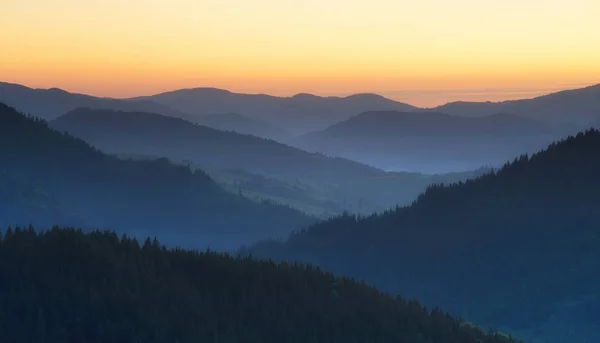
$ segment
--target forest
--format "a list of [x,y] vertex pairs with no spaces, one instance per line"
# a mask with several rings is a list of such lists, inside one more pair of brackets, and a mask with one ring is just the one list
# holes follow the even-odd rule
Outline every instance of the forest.
[[168,249],[156,239],[141,241],[109,231],[85,233],[71,228],[55,228],[41,232],[30,227],[4,230],[0,242],[0,341],[30,343],[87,342],[171,342],[318,343],[412,342],[419,343],[517,343],[505,334],[484,331],[469,323],[452,317],[437,308],[428,309],[415,301],[389,295],[349,278],[340,278],[310,266],[235,258],[226,254],[207,251]]
[[107,228],[132,235],[150,236],[159,235],[166,243],[198,248],[236,249],[242,243],[272,237],[282,237],[292,231],[313,223],[316,219],[291,208],[266,201],[257,203],[237,194],[226,192],[205,173],[185,166],[172,164],[165,158],[149,160],[123,160],[102,153],[81,140],[51,129],[45,121],[25,116],[0,103],[0,202],[7,204],[1,208],[0,225],[34,225],[48,228],[54,225],[67,224],[90,228]]
[[455,314],[460,314],[481,324],[508,328],[534,338],[542,334],[553,339],[543,342],[564,342],[575,339],[593,341],[600,339],[597,325],[600,321],[600,260],[598,224],[600,220],[600,131],[590,130],[550,145],[547,149],[530,156],[524,155],[507,164],[501,169],[475,179],[450,185],[433,185],[411,205],[370,216],[341,215],[292,234],[287,241],[269,241],[242,249],[239,253],[282,260],[309,262],[334,272],[363,279],[384,290],[415,297],[427,304],[436,304]]

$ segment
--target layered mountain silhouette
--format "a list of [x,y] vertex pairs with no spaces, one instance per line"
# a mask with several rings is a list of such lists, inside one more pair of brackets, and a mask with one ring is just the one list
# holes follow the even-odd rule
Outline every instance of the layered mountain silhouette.
[[328,126],[362,112],[370,110],[389,110],[410,111],[415,109],[415,107],[388,99],[374,94],[359,94],[346,97],[323,97],[307,94],[299,94],[292,97],[278,97],[261,94],[241,94],[213,88],[194,88],[163,93],[147,97],[134,98],[138,100],[148,100],[165,105],[183,112],[194,114],[237,113],[269,122],[296,134],[324,128]]
[[[232,113],[246,117],[260,120],[283,130],[283,134],[278,136],[270,135],[266,138],[279,138],[288,134],[300,135],[313,131],[321,130],[364,112],[374,111],[425,112],[436,112],[469,117],[480,117],[504,113],[515,114],[525,118],[535,119],[549,123],[564,125],[573,125],[573,129],[584,129],[600,117],[600,85],[554,93],[532,99],[498,102],[454,102],[431,109],[419,108],[403,103],[394,101],[375,94],[358,94],[345,97],[322,97],[309,94],[298,94],[292,97],[278,97],[261,94],[240,94],[214,88],[202,88],[184,89],[147,96],[125,99],[100,98],[81,94],[74,94],[58,89],[34,89],[15,84],[0,82],[0,101],[27,113],[46,119],[53,119],[79,107],[156,113],[185,119],[193,122],[202,123],[202,116],[222,115]],[[255,131],[253,124],[243,124],[236,129],[223,127],[218,128],[246,133],[258,134],[262,131]]]
[[[313,222],[314,219],[290,208],[266,202],[257,203],[225,191],[203,172],[171,164],[165,159],[142,161],[123,160],[103,154],[82,141],[49,128],[46,122],[25,117],[10,107],[0,104],[0,155],[2,159],[0,175],[3,212],[2,224],[23,225],[34,223],[47,225],[51,222],[97,228],[109,228],[134,235],[159,235],[170,244],[200,248],[204,248],[210,245],[214,248],[231,249],[243,243],[267,237],[278,237]],[[61,214],[65,213],[80,220],[70,221]]]
[[15,108],[24,113],[48,120],[54,119],[64,114],[77,108],[84,107],[102,109],[109,109],[129,111],[148,111],[176,117],[187,117],[185,114],[161,104],[148,100],[126,100],[106,98],[100,98],[82,94],[71,93],[57,88],[45,89],[34,89],[20,85],[8,83],[0,82],[0,102]]
[[[180,119],[149,113],[83,109],[78,109],[56,119],[49,124],[60,131],[64,131],[83,139],[107,153],[132,156],[164,156],[176,162],[194,165],[212,171],[228,171],[227,175],[212,173],[215,177],[229,183],[234,192],[241,190],[269,195],[271,199],[296,204],[297,208],[318,207],[315,214],[324,215],[349,210],[355,213],[371,213],[377,210],[384,210],[392,206],[409,203],[431,183],[459,181],[478,174],[479,171],[457,174],[431,176],[418,173],[390,173],[346,159],[329,157],[316,153],[309,153],[274,141],[236,133],[220,131]],[[270,181],[263,176],[278,179]],[[257,177],[246,172],[262,176]]]
[[284,176],[313,175],[332,179],[346,175],[382,175],[382,171],[356,162],[339,158],[331,158],[315,153],[308,153],[277,142],[252,136],[218,130],[179,119],[152,113],[99,110],[80,108],[50,122],[51,126],[58,130],[70,133],[81,138],[108,153],[117,154],[125,154],[132,153],[155,156],[162,156],[179,161],[188,161],[192,163],[216,169],[242,169],[267,175]]
[[516,114],[528,118],[541,120],[553,123],[576,123],[579,127],[588,126],[591,122],[600,119],[600,84],[579,89],[567,90],[529,99],[498,102],[453,102],[431,109],[434,111],[463,116],[478,117],[490,115],[502,112]]
[[523,333],[525,338],[544,338],[543,342],[590,342],[600,340],[598,301],[600,297],[599,261],[600,183],[600,131],[591,130],[550,145],[544,150],[529,157],[523,156],[506,165],[500,170],[469,181],[446,186],[432,186],[410,206],[367,217],[341,216],[294,234],[286,242],[267,242],[249,249],[254,256],[310,262],[332,271],[362,278],[384,289],[416,297],[430,304],[440,304],[446,309],[482,323]]
[[364,113],[332,126],[324,130],[311,133],[292,140],[290,144],[309,151],[317,151],[335,156],[341,156],[386,169],[434,172],[453,170],[471,170],[483,165],[500,166],[507,160],[521,153],[537,151],[561,136],[564,131],[539,121],[525,118],[512,114],[502,113],[476,118],[457,116],[434,112],[413,112],[373,111]]
[[226,113],[222,114],[204,115],[194,119],[195,122],[209,127],[223,131],[231,131],[243,134],[248,134],[258,137],[278,140],[282,140],[292,137],[291,133],[284,129],[268,123],[262,120],[245,116],[235,113]]

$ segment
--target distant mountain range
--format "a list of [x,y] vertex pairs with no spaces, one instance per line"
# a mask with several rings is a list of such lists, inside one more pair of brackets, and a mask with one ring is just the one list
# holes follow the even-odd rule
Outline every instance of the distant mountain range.
[[128,111],[146,111],[176,117],[185,117],[185,114],[161,104],[148,100],[135,100],[137,101],[106,98],[102,98],[81,94],[70,93],[60,89],[55,88],[47,89],[34,89],[19,85],[0,82],[0,102],[15,108],[24,113],[29,114],[47,120],[52,120],[68,112],[80,107],[110,109]]
[[550,145],[541,152],[529,157],[521,157],[499,170],[469,181],[445,186],[432,186],[411,205],[383,213],[360,218],[346,215],[334,218],[293,234],[284,242],[266,242],[248,249],[254,257],[271,258],[310,263],[335,272],[354,276],[388,291],[401,293],[444,308],[467,319],[517,333],[528,342],[562,343],[567,342],[600,342],[600,268],[599,232],[600,213],[600,131],[591,130]]
[[185,161],[202,166],[221,170],[228,169],[242,169],[267,175],[283,177],[312,175],[333,180],[349,174],[354,176],[383,174],[381,170],[352,161],[339,158],[331,158],[315,153],[309,153],[266,139],[236,133],[217,130],[180,119],[152,113],[99,110],[81,108],[70,112],[50,122],[51,126],[57,130],[64,131],[81,138],[108,153],[115,154],[136,154],[166,157],[176,161]]
[[87,228],[110,228],[130,235],[161,236],[170,244],[202,249],[211,246],[216,249],[231,249],[249,241],[281,236],[314,222],[315,218],[307,216],[288,207],[265,202],[257,203],[241,196],[225,191],[206,174],[199,170],[191,171],[188,167],[171,164],[164,158],[144,161],[122,160],[99,152],[81,140],[51,129],[45,121],[28,118],[0,102],[0,225],[22,225],[33,224],[45,229],[54,224],[76,225]]
[[135,98],[134,100],[147,100],[159,103],[187,113],[198,114],[226,113],[232,112],[263,120],[283,128],[293,133],[300,133],[322,128],[368,110],[391,110],[408,111],[416,109],[412,106],[391,100],[375,94],[359,94],[346,97],[322,97],[309,94],[299,94],[292,97],[278,97],[261,94],[240,94],[213,88],[197,88],[173,91],[146,97]]
[[376,111],[421,112],[436,112],[469,117],[480,117],[504,113],[516,114],[522,117],[563,125],[573,125],[573,129],[584,129],[600,118],[600,85],[564,91],[529,99],[499,102],[455,102],[434,108],[419,108],[374,94],[358,94],[345,97],[322,97],[309,94],[300,94],[290,97],[278,97],[262,94],[240,94],[214,88],[202,88],[184,89],[147,96],[124,99],[100,98],[86,95],[69,93],[59,89],[34,89],[10,83],[0,83],[0,101],[25,112],[46,119],[53,119],[72,110],[82,107],[156,113],[185,119],[193,122],[202,123],[202,116],[224,115],[229,118],[233,112],[237,118],[224,119],[214,124],[218,129],[261,135],[262,130],[255,129],[256,122],[249,123],[247,128],[239,116],[259,120],[277,128],[282,128],[283,134],[275,136],[271,134],[266,138],[278,138],[289,135],[299,135],[314,131],[318,131],[364,112]]
[[567,90],[554,93],[529,99],[517,100],[498,102],[453,102],[431,109],[431,111],[440,112],[456,115],[475,117],[485,116],[500,113],[510,113],[519,115],[528,118],[540,120],[547,122],[558,123],[573,123],[581,127],[589,126],[590,123],[600,118],[600,84],[579,89]]
[[349,210],[355,213],[371,213],[377,210],[384,210],[392,206],[409,203],[431,183],[459,181],[480,174],[481,171],[444,175],[424,175],[420,173],[387,173],[379,169],[346,159],[329,157],[316,153],[309,153],[274,141],[231,132],[224,132],[176,118],[151,113],[82,109],[73,111],[50,122],[51,127],[83,139],[107,153],[136,158],[155,157],[166,157],[175,162],[189,164],[202,170],[210,170],[212,175],[234,192],[240,190],[276,201],[292,204],[300,208],[311,207],[310,213],[322,216]]
[[451,170],[470,170],[482,165],[500,166],[508,160],[522,153],[533,152],[544,147],[568,131],[539,121],[507,113],[503,113],[473,118],[434,112],[413,112],[373,111],[364,113],[334,125],[324,130],[307,134],[289,141],[290,144],[308,151],[316,151],[335,156],[340,156],[386,169],[395,169],[428,172],[437,172]]

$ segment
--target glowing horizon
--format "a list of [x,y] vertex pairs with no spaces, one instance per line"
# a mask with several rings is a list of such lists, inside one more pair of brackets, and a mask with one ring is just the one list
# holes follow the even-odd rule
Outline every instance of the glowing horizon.
[[506,0],[501,2],[428,0],[417,1],[372,0],[368,2],[347,0],[316,1],[234,0],[173,0],[169,2],[156,0],[87,0],[8,0],[0,3],[2,16],[0,41],[0,80],[38,88],[58,87],[73,92],[120,98],[151,94],[183,88],[214,87],[242,93],[262,93],[285,96],[303,92],[326,96],[359,93],[374,93],[419,106],[433,106],[454,100],[495,101],[531,97],[563,89],[575,88],[600,82],[600,20],[600,2],[595,0],[572,0],[568,2],[553,0]]

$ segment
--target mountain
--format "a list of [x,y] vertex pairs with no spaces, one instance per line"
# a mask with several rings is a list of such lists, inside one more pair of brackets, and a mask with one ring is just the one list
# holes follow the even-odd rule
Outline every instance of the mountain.
[[148,113],[120,112],[101,110],[79,109],[58,118],[49,124],[57,130],[66,132],[86,140],[106,153],[130,156],[164,156],[176,162],[182,162],[203,170],[208,170],[212,176],[236,193],[240,190],[249,197],[257,196],[293,206],[320,217],[349,210],[355,213],[371,213],[377,210],[383,210],[395,205],[409,203],[430,184],[436,182],[452,182],[466,179],[477,172],[448,175],[425,175],[418,173],[387,173],[381,170],[349,160],[310,153],[269,140],[230,132],[223,132],[175,118]]
[[[170,164],[166,159],[142,161],[122,160],[103,154],[82,141],[49,128],[45,121],[25,117],[10,107],[0,104],[0,161],[5,177],[0,180],[7,183],[0,185],[0,190],[10,195],[4,203],[2,211],[8,212],[8,219],[3,218],[2,223],[29,224],[34,213],[29,211],[10,211],[11,207],[23,208],[23,201],[32,198],[28,203],[41,207],[55,204],[83,221],[86,228],[110,228],[131,234],[155,235],[160,234],[167,243],[199,248],[211,245],[218,249],[232,249],[241,244],[268,237],[277,237],[314,222],[314,218],[308,217],[288,207],[276,205],[268,202],[257,203],[243,197],[226,192],[202,171],[192,171],[187,167]],[[19,195],[32,190],[36,192],[25,197]],[[81,225],[78,220],[70,225]],[[19,187],[14,180],[24,185]]]
[[562,91],[530,99],[496,102],[456,102],[450,103],[431,109],[433,111],[465,116],[476,117],[484,116],[502,112],[517,114],[524,117],[541,120],[552,123],[576,123],[579,127],[588,126],[591,121],[596,120],[600,117],[600,84],[583,88]]
[[267,242],[242,250],[242,254],[249,252],[254,256],[309,262],[335,272],[364,279],[385,290],[420,299],[427,305],[436,304],[449,311],[485,325],[492,325],[502,330],[519,333],[520,337],[547,343],[600,341],[600,334],[597,325],[600,321],[600,249],[600,232],[598,228],[600,215],[600,131],[591,130],[552,144],[544,150],[529,157],[524,155],[507,164],[500,170],[469,181],[443,186],[432,186],[411,205],[368,217],[340,216],[293,234],[287,241]]
[[133,153],[144,155],[163,156],[174,160],[185,161],[215,169],[242,169],[267,175],[278,176],[317,175],[333,179],[349,173],[356,175],[379,175],[383,172],[371,167],[348,160],[327,157],[320,154],[312,154],[266,139],[217,130],[180,119],[152,113],[99,110],[81,108],[70,112],[50,122],[51,127],[79,137],[108,153],[121,154]]
[[0,324],[0,342],[143,342],[152,343],[175,342],[187,343],[196,342],[293,343],[316,342],[347,343],[371,342],[376,343],[401,342],[461,343],[518,343],[499,333],[485,333],[472,324],[459,321],[436,308],[428,310],[415,301],[391,296],[346,278],[339,278],[310,267],[234,258],[227,255],[196,251],[168,250],[157,241],[148,239],[142,243],[128,237],[120,238],[112,232],[84,234],[80,231],[56,228],[38,235],[33,229],[9,231],[0,240],[0,273],[3,281],[0,285],[0,304],[3,314]]
[[109,98],[100,98],[87,95],[70,93],[60,89],[55,88],[47,89],[33,89],[20,85],[0,82],[0,102],[15,108],[22,112],[41,118],[48,120],[54,119],[70,111],[80,107],[84,107],[100,109],[109,109],[131,111],[148,111],[176,117],[186,117],[187,115],[161,104],[148,100],[138,100],[134,101],[113,99]]
[[363,113],[321,131],[314,132],[295,139],[288,143],[303,149],[348,158],[385,169],[430,172],[445,172],[455,170],[471,170],[483,165],[500,166],[507,160],[520,153],[537,151],[561,136],[561,131],[545,123],[511,114],[503,113],[474,118],[457,116],[434,112],[414,112],[373,111]]
[[223,131],[233,131],[242,134],[246,134],[268,139],[281,140],[291,137],[291,134],[285,130],[258,119],[245,116],[235,113],[226,113],[222,114],[218,114],[206,115],[194,118],[194,122],[200,124]]
[[346,97],[323,97],[307,94],[299,94],[292,97],[278,97],[261,94],[241,94],[213,88],[195,88],[178,90],[145,97],[134,98],[134,100],[148,100],[162,104],[186,113],[201,115],[220,113],[238,113],[245,116],[262,120],[287,130],[294,134],[299,134],[321,129],[362,112],[370,110],[387,110],[410,111],[416,108],[403,103],[393,101],[374,94],[359,94]]

